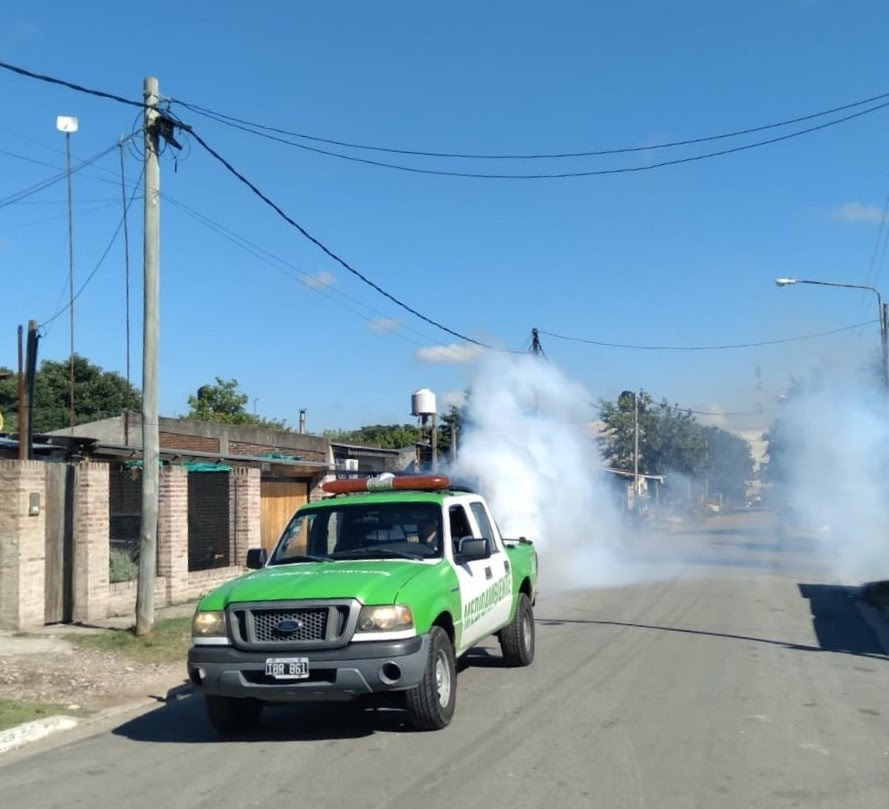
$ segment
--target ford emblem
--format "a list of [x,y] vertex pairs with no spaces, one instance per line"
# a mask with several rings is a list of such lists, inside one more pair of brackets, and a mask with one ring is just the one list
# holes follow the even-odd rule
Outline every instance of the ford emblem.
[[275,629],[279,632],[289,634],[295,633],[296,632],[303,628],[304,624],[301,620],[295,619],[285,619],[275,623]]

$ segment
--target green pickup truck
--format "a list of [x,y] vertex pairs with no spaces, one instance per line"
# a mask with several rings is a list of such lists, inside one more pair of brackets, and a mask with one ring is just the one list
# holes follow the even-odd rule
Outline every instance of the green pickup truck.
[[506,666],[527,666],[533,661],[535,646],[533,607],[536,599],[537,553],[529,539],[503,539],[483,497],[438,475],[336,480],[322,485],[331,496],[298,508],[271,554],[259,548],[248,552],[250,572],[215,589],[202,599],[195,614],[187,665],[190,681],[204,694],[209,721],[222,733],[245,731],[255,724],[266,704],[349,700],[377,695],[401,700],[414,727],[420,731],[447,727],[454,713],[456,696],[456,659],[487,637],[497,635]]

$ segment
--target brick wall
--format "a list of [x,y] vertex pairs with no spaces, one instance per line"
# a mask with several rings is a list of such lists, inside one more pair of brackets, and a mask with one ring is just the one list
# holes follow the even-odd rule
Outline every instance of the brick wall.
[[[44,503],[45,499],[45,487],[44,462],[36,461],[0,460],[0,629],[16,631],[40,626],[44,623],[45,531]],[[29,515],[29,500],[32,493],[39,496],[40,509],[38,515]]]
[[260,456],[272,453],[280,453],[286,455],[293,455],[305,461],[324,462],[326,458],[326,452],[308,449],[285,447],[279,445],[261,444],[228,439],[228,450],[231,455],[254,456]]
[[230,561],[233,566],[244,566],[248,549],[261,547],[262,543],[261,520],[261,474],[258,468],[233,469],[229,477],[230,491],[230,528],[231,548]]
[[166,585],[166,604],[179,603],[188,599],[188,473],[184,467],[166,466],[161,469],[159,485],[158,536],[158,578],[164,577]]
[[192,571],[189,575],[185,600],[198,599],[216,587],[244,573],[246,568],[238,566],[231,566],[201,571]]
[[[131,615],[135,616],[135,608],[137,593],[137,581],[128,581],[126,582],[118,582],[110,584],[108,588],[107,605],[107,615],[112,616]],[[159,575],[156,579],[155,592],[155,608],[163,607],[168,605],[167,594],[167,580]]]
[[74,566],[73,586],[74,592],[73,617],[75,621],[92,621],[106,617],[109,581],[110,518],[109,509],[109,465],[104,463],[83,463],[77,468],[75,492],[75,511],[73,556]]
[[166,449],[174,449],[193,450],[217,453],[221,451],[219,438],[193,435],[185,435],[167,432],[159,432],[159,443],[161,448]]

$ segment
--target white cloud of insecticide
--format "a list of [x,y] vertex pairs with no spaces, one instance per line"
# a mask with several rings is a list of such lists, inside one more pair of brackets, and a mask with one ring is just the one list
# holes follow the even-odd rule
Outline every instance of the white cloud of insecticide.
[[541,585],[548,590],[579,587],[615,585],[634,578],[618,559],[622,518],[613,488],[601,471],[603,464],[596,443],[586,428],[595,416],[589,393],[554,366],[530,355],[515,357],[487,355],[480,361],[470,388],[458,460],[451,471],[454,476],[477,480],[493,511],[504,537],[525,536],[535,542],[541,557]]
[[889,577],[889,402],[884,392],[857,388],[847,380],[826,384],[823,379],[816,390],[793,396],[786,405],[773,431],[780,440],[783,452],[774,449],[772,461],[778,467],[774,501],[782,521],[784,542],[800,552],[812,552],[833,576],[860,581]]

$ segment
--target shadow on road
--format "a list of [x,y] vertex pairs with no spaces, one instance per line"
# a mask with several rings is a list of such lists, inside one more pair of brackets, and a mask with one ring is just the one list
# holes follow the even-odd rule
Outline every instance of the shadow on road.
[[799,644],[773,639],[728,633],[723,633],[687,628],[602,620],[572,619],[537,619],[538,626],[554,626],[578,624],[631,628],[700,636],[731,639],[772,645],[791,650],[810,652],[830,652],[865,657],[889,662],[876,636],[861,616],[854,603],[854,591],[850,588],[838,585],[820,585],[798,584],[801,597],[809,599],[818,645]]
[[229,736],[221,736],[209,723],[205,714],[203,699],[199,694],[192,694],[186,698],[166,704],[159,708],[128,721],[114,729],[112,733],[134,741],[158,743],[202,744],[311,741],[339,739],[355,739],[370,736],[377,732],[413,732],[403,710],[381,704],[369,707],[361,702],[273,706],[265,708],[257,726],[251,732]]
[[800,595],[809,601],[815,633],[822,650],[869,656],[882,656],[882,649],[875,634],[862,618],[854,603],[855,591],[848,587],[838,585],[818,584],[798,584]]

